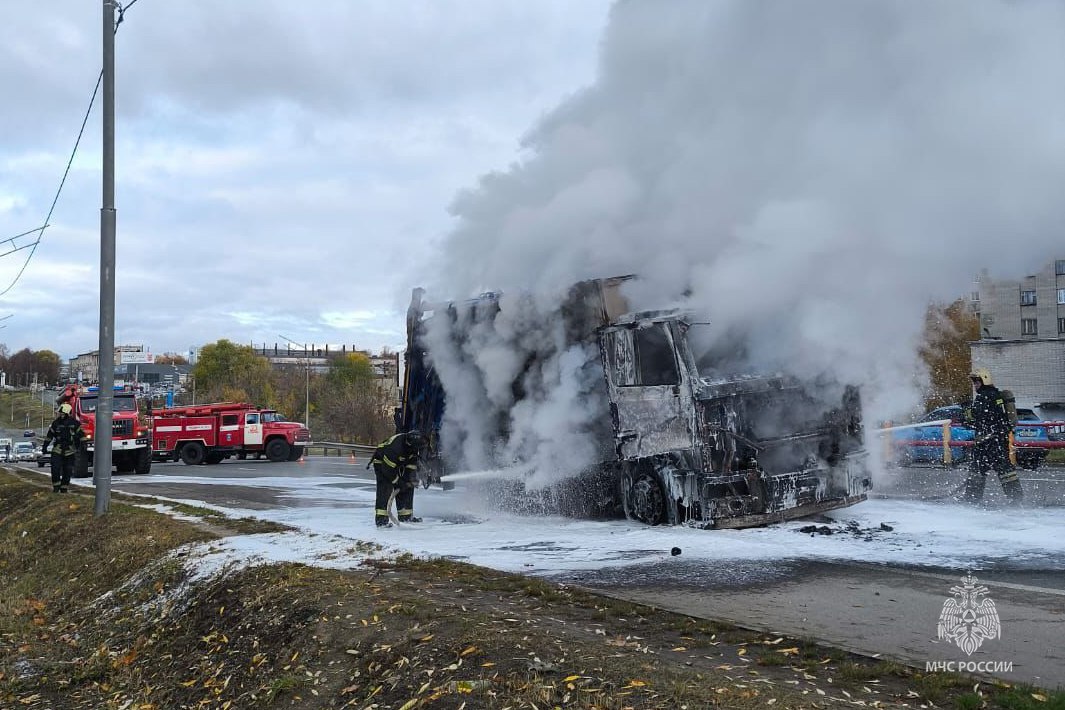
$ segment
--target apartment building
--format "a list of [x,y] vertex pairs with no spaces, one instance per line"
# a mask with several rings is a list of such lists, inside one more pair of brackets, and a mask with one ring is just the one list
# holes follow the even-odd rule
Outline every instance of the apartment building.
[[[85,383],[96,383],[99,378],[99,351],[96,350],[80,354],[70,359],[67,368],[69,378]],[[114,366],[121,365],[121,356],[123,352],[144,352],[144,345],[114,345]]]
[[993,280],[986,269],[976,279],[970,298],[970,308],[979,318],[982,338],[970,345],[973,367],[986,367],[1000,386],[1011,389],[1020,405],[1042,408],[1044,416],[1065,410],[1065,259],[1057,259],[1048,263],[1038,272],[1018,280]]
[[1049,263],[1041,270],[1020,280],[993,280],[986,269],[977,277],[969,306],[980,318],[981,331],[985,337],[1008,340],[1049,338],[1056,339],[1065,337],[1065,259],[1059,259]]

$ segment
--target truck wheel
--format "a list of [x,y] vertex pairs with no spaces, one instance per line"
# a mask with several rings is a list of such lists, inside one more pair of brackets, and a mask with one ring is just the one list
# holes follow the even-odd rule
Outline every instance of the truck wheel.
[[206,456],[206,450],[203,444],[199,442],[188,442],[181,448],[180,455],[183,462],[187,465],[198,465],[204,463]]
[[278,438],[270,441],[266,447],[266,455],[269,461],[274,462],[282,462],[289,459],[290,448],[287,442]]
[[304,452],[304,446],[292,446],[289,451],[288,460],[291,461],[297,461],[303,456]]
[[215,465],[221,463],[225,458],[224,454],[213,452],[207,454],[205,460],[206,464],[211,465]]
[[627,476],[622,478],[623,489],[622,493],[624,510],[627,518],[651,525],[658,525],[667,522],[666,499],[659,482],[653,473],[645,472],[636,475],[634,480]]
[[82,450],[76,452],[75,457],[73,477],[78,478],[85,478],[89,477],[89,458],[88,453]]
[[134,472],[139,475],[145,475],[151,472],[150,471],[152,462],[152,450],[146,447],[139,450],[136,456],[135,463]]

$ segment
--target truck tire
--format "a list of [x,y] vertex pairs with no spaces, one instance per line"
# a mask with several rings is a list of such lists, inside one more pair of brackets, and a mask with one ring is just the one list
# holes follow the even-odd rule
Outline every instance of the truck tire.
[[89,457],[87,452],[83,450],[78,450],[75,455],[74,470],[72,476],[75,478],[87,478],[90,476],[89,469]]
[[290,447],[284,439],[276,438],[268,442],[265,450],[268,460],[272,462],[282,462],[288,460],[290,452]]
[[207,453],[205,460],[206,464],[211,465],[215,465],[220,463],[224,460],[225,456],[224,454],[215,452]]
[[152,461],[152,451],[150,447],[146,447],[138,450],[135,459],[134,472],[139,475],[145,475],[150,473]]
[[206,450],[203,444],[199,442],[188,442],[180,449],[180,457],[185,464],[190,466],[199,465],[205,462],[206,456]]
[[288,461],[297,461],[303,456],[304,452],[304,446],[291,446],[288,457]]
[[657,477],[651,471],[636,472],[634,477],[622,476],[622,493],[624,510],[627,518],[651,525],[659,525],[668,521],[668,513],[666,509],[666,498]]

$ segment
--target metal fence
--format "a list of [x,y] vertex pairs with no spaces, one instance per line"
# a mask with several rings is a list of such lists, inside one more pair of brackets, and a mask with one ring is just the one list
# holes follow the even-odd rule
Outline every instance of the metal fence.
[[318,453],[327,456],[372,455],[377,446],[359,444],[355,444],[336,442],[317,442],[310,445],[305,448],[305,454]]

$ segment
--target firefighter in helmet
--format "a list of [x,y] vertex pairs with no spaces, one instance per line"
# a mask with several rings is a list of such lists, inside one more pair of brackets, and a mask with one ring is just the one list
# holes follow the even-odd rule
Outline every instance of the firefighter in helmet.
[[1009,459],[1009,435],[1012,428],[1012,422],[1003,393],[993,383],[988,369],[980,368],[971,373],[974,392],[972,403],[966,411],[966,420],[975,430],[970,463],[970,474],[965,484],[964,501],[974,503],[982,500],[988,471],[992,469],[996,472],[1005,494],[1013,504],[1022,500],[1022,488],[1017,474]]
[[397,519],[401,522],[419,523],[421,519],[413,516],[413,504],[414,490],[417,485],[417,474],[420,454],[425,441],[419,432],[413,431],[394,435],[377,447],[371,460],[376,476],[376,489],[375,522],[378,527],[392,527],[389,518],[389,508],[390,500],[394,491],[397,511]]
[[88,439],[79,422],[72,414],[72,405],[64,401],[59,407],[59,413],[48,429],[42,448],[42,452],[47,452],[50,444],[53,444],[51,448],[51,477],[54,493],[66,493],[74,468],[75,456],[78,450],[86,445]]

